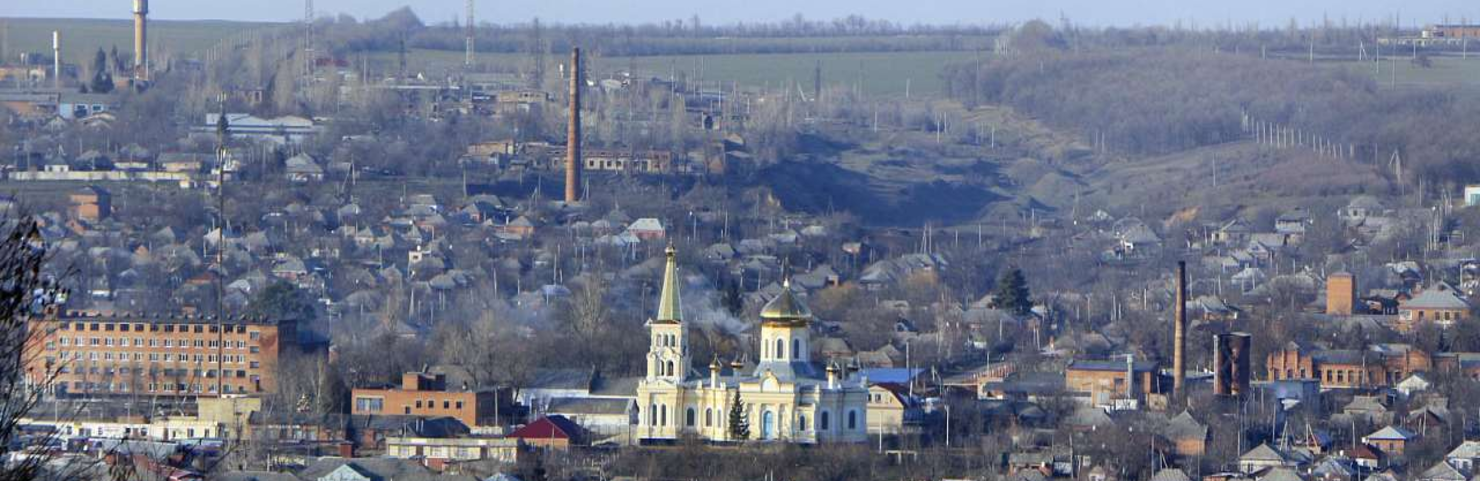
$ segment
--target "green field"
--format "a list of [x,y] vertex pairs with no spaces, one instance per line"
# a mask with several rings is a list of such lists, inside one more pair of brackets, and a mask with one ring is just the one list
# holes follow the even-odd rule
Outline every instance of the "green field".
[[[1428,68],[1419,67],[1407,58],[1399,58],[1394,61],[1386,60],[1382,63],[1380,74],[1370,61],[1359,66],[1373,76],[1382,86],[1391,85],[1395,79],[1398,86],[1457,87],[1480,88],[1480,53],[1473,53],[1467,60],[1456,57],[1432,57],[1432,67]],[[1354,61],[1348,65],[1358,66]]]
[[[1,20],[8,26],[8,43],[6,47],[12,59],[22,52],[44,53],[49,56],[51,51],[52,30],[62,32],[63,58],[70,63],[76,63],[78,59],[88,58],[100,48],[108,50],[116,46],[121,54],[132,53],[133,26],[131,20],[85,19],[6,18]],[[219,21],[165,21],[155,20],[150,22],[150,43],[158,58],[162,54],[193,54],[208,49],[224,38],[237,33],[271,25],[254,23]],[[128,2],[120,2],[120,17],[128,16]]]
[[[975,53],[963,51],[925,51],[921,52],[898,52],[706,55],[631,57],[596,57],[594,77],[604,77],[633,68],[641,75],[665,78],[674,75],[702,78],[711,86],[714,81],[735,82],[744,87],[775,87],[790,82],[797,82],[810,94],[816,63],[822,61],[824,83],[830,85],[858,83],[864,93],[871,95],[904,96],[907,80],[912,96],[939,96],[945,89],[939,74],[947,64],[972,60]],[[433,50],[414,50],[408,53],[408,71],[436,73],[462,68],[463,52]],[[531,64],[530,56],[521,54],[479,54],[479,63],[501,67],[524,68]],[[394,69],[398,56],[393,52],[377,52],[367,58],[372,71],[389,71]],[[553,70],[568,59],[563,55],[552,55],[547,58],[547,68]]]

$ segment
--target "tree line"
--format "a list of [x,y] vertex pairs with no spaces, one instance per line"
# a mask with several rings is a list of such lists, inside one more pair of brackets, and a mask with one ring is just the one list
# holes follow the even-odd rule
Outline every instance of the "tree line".
[[[606,56],[700,55],[719,54],[970,50],[988,48],[1001,26],[907,26],[882,20],[870,20],[856,15],[831,21],[813,21],[797,16],[782,22],[717,25],[704,25],[698,17],[654,24],[624,25],[572,25],[543,23],[537,18],[525,23],[511,24],[480,24],[475,33],[476,50],[480,52],[509,53],[562,52],[578,45]],[[379,51],[397,51],[401,48],[461,51],[464,47],[466,30],[455,23],[427,25],[408,8],[401,8],[377,19],[359,21],[348,15],[318,19],[314,27],[323,31],[338,55],[354,52]]]

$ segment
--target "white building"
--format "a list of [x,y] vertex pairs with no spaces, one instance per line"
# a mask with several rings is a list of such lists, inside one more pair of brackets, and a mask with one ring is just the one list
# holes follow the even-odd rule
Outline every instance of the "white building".
[[761,310],[760,361],[751,373],[745,373],[735,364],[727,375],[718,361],[710,363],[708,377],[692,372],[687,339],[689,328],[682,319],[675,249],[668,247],[664,279],[657,315],[648,322],[651,337],[646,376],[637,387],[638,422],[636,438],[648,441],[674,440],[685,434],[716,441],[736,441],[730,430],[730,414],[738,399],[749,427],[749,440],[812,443],[835,441],[855,442],[867,440],[867,403],[869,398],[867,378],[851,378],[847,372],[832,364],[821,375],[810,360],[809,342],[812,314],[787,288]]

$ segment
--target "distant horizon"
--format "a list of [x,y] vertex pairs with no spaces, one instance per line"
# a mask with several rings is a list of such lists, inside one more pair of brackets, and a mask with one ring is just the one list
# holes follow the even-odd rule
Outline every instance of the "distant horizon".
[[[828,21],[852,15],[904,25],[975,26],[1014,24],[1038,18],[1056,24],[1062,16],[1077,25],[1089,27],[1183,26],[1187,28],[1245,27],[1255,23],[1262,28],[1284,28],[1293,18],[1302,28],[1330,21],[1333,25],[1386,24],[1398,18],[1404,28],[1439,23],[1480,23],[1480,3],[1472,0],[1435,0],[1419,6],[1403,1],[1371,0],[1319,0],[1296,2],[1277,0],[1250,0],[1239,2],[1184,0],[1141,0],[1129,3],[1094,0],[919,0],[912,2],[845,2],[841,0],[813,0],[802,4],[780,0],[752,0],[745,5],[727,4],[706,5],[703,12],[684,10],[693,4],[676,0],[603,0],[597,5],[569,0],[509,0],[496,3],[481,0],[474,17],[478,22],[505,25],[526,23],[535,18],[555,25],[637,25],[681,21],[686,23],[696,14],[702,24],[776,23],[801,15],[811,21]],[[220,21],[288,23],[302,20],[304,0],[262,0],[246,6],[232,2],[186,0],[156,0],[151,3],[151,19],[173,21]],[[0,18],[129,20],[129,3],[117,0],[62,0],[45,4],[10,2],[0,5]],[[316,0],[315,13],[320,17],[347,14],[361,20],[378,18],[408,3],[404,0]],[[426,25],[462,21],[464,2],[455,0],[422,1],[410,7]]]

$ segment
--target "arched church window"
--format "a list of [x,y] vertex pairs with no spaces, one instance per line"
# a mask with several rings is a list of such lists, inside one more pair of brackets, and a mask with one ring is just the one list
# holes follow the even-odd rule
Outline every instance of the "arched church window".
[[776,339],[775,351],[774,351],[777,358],[780,359],[785,358],[785,347],[784,340],[780,338]]
[[857,412],[853,410],[850,410],[847,415],[847,430],[857,430]]
[[818,426],[820,430],[825,431],[830,430],[830,413],[827,411],[822,411],[819,416]]
[[685,419],[685,425],[688,427],[694,427],[696,423],[696,414],[694,408],[691,407],[687,409]]
[[803,414],[798,416],[798,427],[800,431],[805,431],[808,429],[807,424],[807,416]]
[[667,426],[667,415],[666,405],[659,405],[659,417],[661,426]]
[[704,427],[713,427],[713,408],[706,408],[705,414],[705,418]]
[[801,347],[800,339],[795,337],[792,341],[792,353],[791,357],[794,359],[801,359],[802,357],[800,353]]
[[668,361],[666,364],[666,375],[671,376],[675,375],[675,367],[673,361]]

